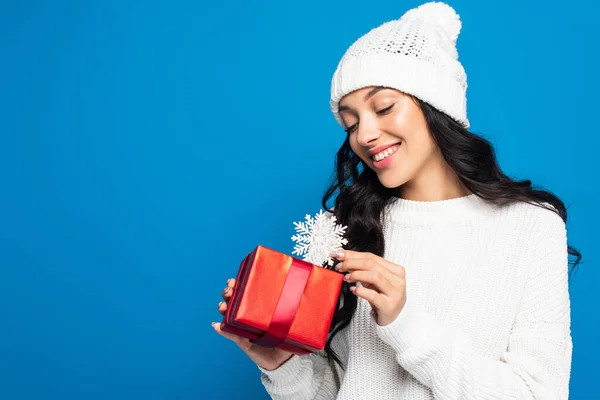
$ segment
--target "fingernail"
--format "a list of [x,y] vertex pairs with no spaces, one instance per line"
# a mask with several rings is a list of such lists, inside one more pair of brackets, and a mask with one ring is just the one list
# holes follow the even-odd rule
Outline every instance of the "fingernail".
[[218,307],[220,308],[224,303],[224,301],[220,301],[222,302],[219,302]]
[[233,279],[231,278],[227,280],[227,285],[229,286],[231,283]]
[[346,274],[343,279],[344,279],[344,281],[348,282],[350,278],[350,274]]
[[354,292],[355,294],[356,288],[355,286],[351,286],[350,289],[350,290],[353,294]]
[[333,252],[332,251],[331,256],[337,259],[342,259],[344,257],[344,253],[343,250],[337,250]]
[[341,262],[335,266],[335,269],[338,271],[340,271],[342,267],[342,264],[344,263]]

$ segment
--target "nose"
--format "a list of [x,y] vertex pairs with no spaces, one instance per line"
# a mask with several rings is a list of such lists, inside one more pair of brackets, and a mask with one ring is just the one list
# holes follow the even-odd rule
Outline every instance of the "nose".
[[367,147],[375,141],[381,136],[381,132],[378,127],[375,121],[369,121],[368,118],[364,118],[361,122],[358,127],[357,136],[357,141],[359,145]]

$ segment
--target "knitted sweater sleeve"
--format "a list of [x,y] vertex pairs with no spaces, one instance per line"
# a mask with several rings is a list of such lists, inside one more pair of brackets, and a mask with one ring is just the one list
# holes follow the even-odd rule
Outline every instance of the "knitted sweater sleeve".
[[539,230],[532,265],[526,266],[529,270],[522,299],[511,331],[506,350],[499,360],[484,357],[474,353],[471,338],[462,331],[417,308],[407,298],[407,303],[397,319],[387,326],[375,326],[379,337],[395,350],[398,363],[424,385],[431,389],[436,399],[568,399],[572,349],[572,342],[570,332],[570,304],[568,290],[568,259],[565,224],[557,217],[548,219]]
[[299,400],[331,400],[336,398],[339,388],[333,367],[321,352],[300,356],[295,355],[277,369],[271,371],[260,368],[261,374],[261,380],[266,390],[273,400],[286,400],[290,399]]

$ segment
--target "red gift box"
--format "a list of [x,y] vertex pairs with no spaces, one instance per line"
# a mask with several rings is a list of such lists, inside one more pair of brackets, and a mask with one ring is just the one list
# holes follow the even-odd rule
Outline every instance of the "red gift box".
[[241,263],[233,290],[223,322],[222,330],[250,339],[254,343],[264,347],[273,347],[299,354],[307,354],[324,348],[344,277],[341,273],[321,267],[259,245]]

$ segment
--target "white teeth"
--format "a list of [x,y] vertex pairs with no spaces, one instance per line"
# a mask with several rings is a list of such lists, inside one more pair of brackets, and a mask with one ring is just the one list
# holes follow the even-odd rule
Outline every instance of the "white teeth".
[[393,146],[389,148],[371,157],[375,161],[380,161],[386,158],[393,153],[394,153],[398,146]]

